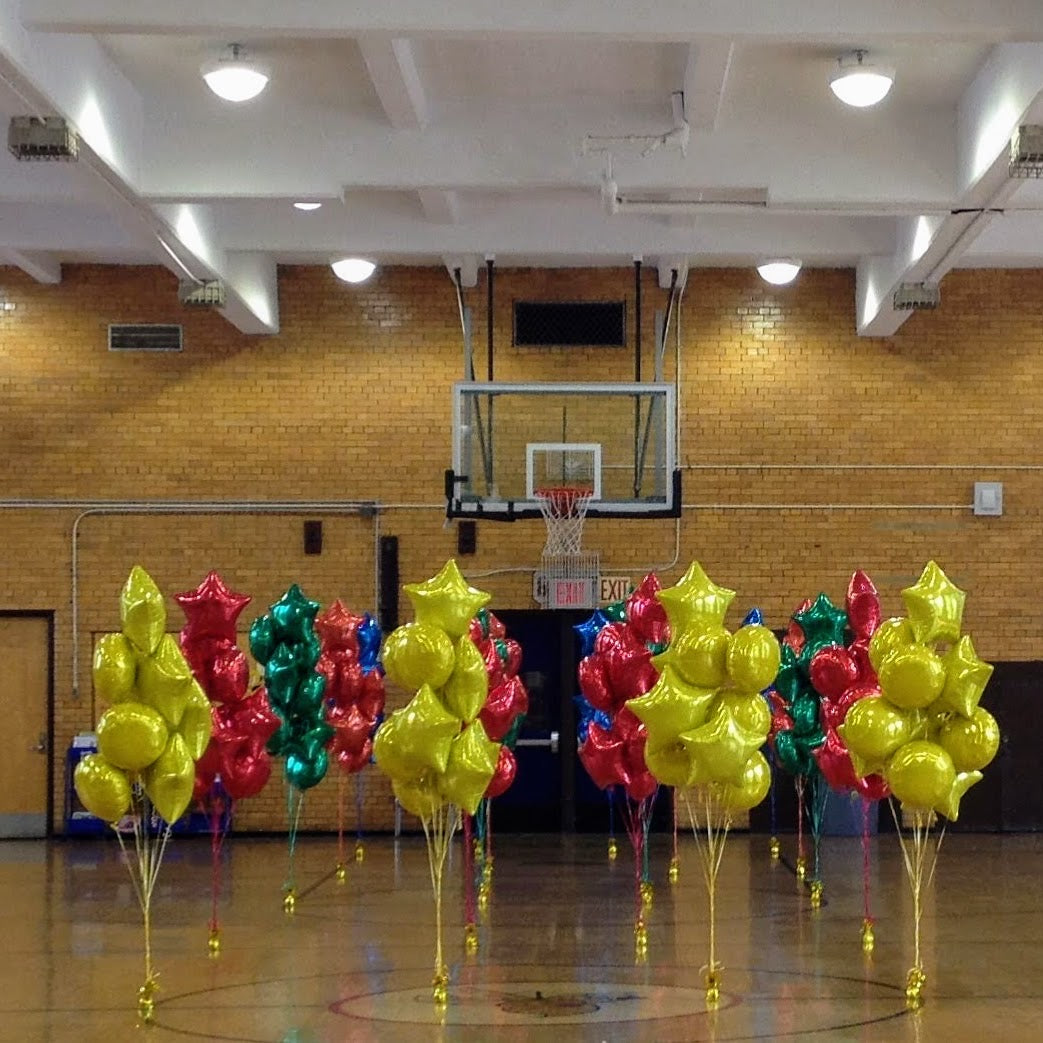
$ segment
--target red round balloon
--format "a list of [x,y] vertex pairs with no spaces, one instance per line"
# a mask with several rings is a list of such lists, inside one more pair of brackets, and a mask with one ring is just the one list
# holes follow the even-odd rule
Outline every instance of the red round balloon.
[[838,645],[829,645],[822,648],[812,657],[809,668],[809,677],[814,688],[821,696],[831,699],[838,699],[858,678],[858,665],[848,649]]
[[587,738],[579,748],[579,757],[590,777],[599,788],[604,789],[617,784],[626,784],[629,780],[624,763],[624,740],[618,735],[592,723],[589,728]]
[[581,660],[578,669],[578,680],[581,693],[594,708],[612,714],[615,709],[615,701],[606,676],[603,657],[595,653]]
[[518,679],[510,679],[489,690],[484,704],[479,714],[479,718],[489,738],[499,743],[508,732],[515,717],[514,707],[516,699],[516,693],[512,682]]
[[513,784],[517,771],[517,764],[515,756],[507,746],[501,746],[496,767],[493,775],[484,794],[485,798],[493,798],[502,794]]
[[260,792],[269,779],[271,772],[271,757],[265,750],[257,748],[248,742],[225,746],[221,752],[221,784],[232,799],[241,799],[254,796]]

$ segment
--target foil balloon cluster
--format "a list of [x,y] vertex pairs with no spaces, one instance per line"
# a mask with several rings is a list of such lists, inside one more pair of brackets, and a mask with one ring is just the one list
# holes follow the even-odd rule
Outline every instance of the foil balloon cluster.
[[994,668],[976,655],[970,636],[961,634],[965,594],[951,582],[933,560],[924,569],[917,583],[901,591],[908,617],[888,619],[879,626],[868,645],[868,656],[879,678],[880,696],[858,700],[837,730],[848,747],[858,776],[880,774],[906,810],[924,814],[937,813],[956,821],[962,795],[982,777],[981,771],[995,756],[1001,738],[996,720],[978,703]]
[[133,567],[120,596],[122,632],[106,634],[97,643],[93,663],[95,693],[108,707],[97,722],[98,752],[81,759],[74,772],[75,791],[88,811],[108,822],[118,821],[131,807],[135,787],[140,786],[158,815],[170,825],[180,818],[191,801],[195,777],[195,762],[203,755],[211,735],[210,705],[173,637],[166,633],[166,610],[162,593],[143,567]]
[[328,766],[327,745],[334,731],[326,722],[324,704],[326,678],[316,670],[322,647],[313,625],[320,605],[305,596],[295,583],[270,609],[269,613],[256,619],[251,626],[249,635],[252,654],[264,668],[265,686],[269,702],[281,722],[266,747],[274,756],[284,756],[284,770],[287,783],[296,790],[304,791],[318,784],[325,776]]
[[528,692],[519,674],[522,661],[522,651],[519,643],[509,637],[501,620],[487,608],[480,608],[470,625],[468,634],[482,656],[486,669],[488,690],[479,718],[489,738],[500,745],[496,767],[485,793],[485,798],[493,798],[502,794],[512,785],[517,773],[517,764],[513,749],[529,705]]
[[468,585],[452,559],[435,576],[422,583],[404,586],[413,607],[416,621],[394,629],[385,641],[381,658],[389,681],[415,694],[406,706],[391,713],[375,734],[374,755],[378,767],[391,779],[393,791],[402,806],[426,821],[447,803],[474,814],[496,771],[500,748],[488,735],[479,717],[488,695],[487,663],[470,635],[471,621],[491,596]]
[[880,695],[877,675],[869,656],[869,640],[880,625],[881,615],[879,596],[869,576],[859,569],[851,577],[845,599],[847,644],[830,644],[818,649],[808,662],[808,678],[819,699],[820,720],[825,739],[812,752],[820,771],[831,788],[838,792],[854,792],[869,800],[881,800],[890,794],[886,781],[878,773],[860,777],[855,770],[848,750],[837,729],[844,723],[850,711],[859,701]]
[[325,678],[325,721],[334,731],[327,748],[342,771],[349,774],[358,772],[369,763],[372,755],[372,737],[383,714],[385,702],[385,689],[382,671],[375,656],[367,655],[368,666],[362,665],[363,639],[359,640],[364,626],[368,636],[375,626],[379,638],[379,627],[371,617],[352,614],[339,599],[316,617],[315,628],[321,643],[321,654],[315,669]]
[[[642,722],[628,707],[628,701],[649,691],[657,683],[658,673],[652,662],[649,635],[654,631],[659,638],[666,622],[660,606],[650,604],[660,583],[654,575],[649,575],[617,615],[610,606],[576,627],[583,649],[591,649],[579,663],[578,678],[582,701],[579,705],[581,742],[578,754],[589,776],[603,790],[619,784],[632,801],[640,802],[654,795],[658,784],[645,759],[645,750],[648,734]],[[631,603],[634,607],[634,621],[630,617]]]
[[246,656],[236,643],[236,620],[251,598],[228,589],[218,573],[212,570],[196,589],[174,595],[187,619],[180,633],[180,647],[197,681],[210,701],[212,732],[208,746],[195,767],[194,800],[202,801],[212,794],[218,777],[225,793],[234,800],[258,795],[270,777],[272,762],[265,745],[281,724],[268,704],[264,688],[249,690],[249,667]]
[[751,808],[765,798],[770,785],[770,768],[759,748],[766,742],[771,717],[761,691],[772,683],[779,665],[780,653],[777,639],[763,624],[747,623],[731,634],[724,626],[724,618],[736,592],[715,584],[696,561],[675,586],[661,590],[657,595],[668,617],[670,640],[667,649],[652,660],[661,671],[655,684],[642,696],[628,700],[626,706],[647,728],[646,763],[659,783],[683,788],[697,786],[710,789],[726,814]]

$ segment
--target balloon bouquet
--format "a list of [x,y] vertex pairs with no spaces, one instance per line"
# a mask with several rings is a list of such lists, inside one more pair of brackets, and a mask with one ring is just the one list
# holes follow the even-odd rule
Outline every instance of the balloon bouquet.
[[[994,668],[976,655],[970,636],[960,634],[966,593],[952,584],[938,565],[930,561],[915,584],[901,591],[908,617],[887,620],[874,633],[867,652],[879,678],[881,694],[855,702],[837,733],[846,742],[858,778],[879,774],[894,795],[891,803],[913,900],[914,962],[907,975],[906,996],[909,1007],[920,1007],[925,976],[920,947],[920,926],[923,888],[932,880],[945,825],[939,832],[929,867],[927,857],[931,831],[939,815],[955,822],[963,794],[982,778],[981,771],[995,756],[1001,739],[995,719],[978,704]],[[901,823],[893,802],[896,798],[902,805]]]
[[[581,694],[594,711],[586,720],[586,735],[579,747],[579,757],[590,778],[600,788],[609,792],[618,785],[623,793],[620,808],[634,855],[635,951],[640,959],[647,953],[648,936],[644,913],[653,898],[646,857],[648,835],[658,784],[646,764],[645,751],[648,734],[643,723],[628,706],[628,701],[649,691],[657,682],[657,672],[652,663],[652,654],[639,629],[627,618],[625,606],[620,621],[610,621],[608,614],[598,613],[579,628],[581,640],[604,618],[606,622],[594,631],[592,651],[579,662],[578,677]],[[644,584],[659,583],[652,577],[647,577]],[[581,727],[585,715],[581,706]]]
[[322,651],[315,669],[325,678],[325,720],[334,732],[328,743],[328,751],[340,769],[338,780],[338,856],[335,872],[338,882],[347,880],[344,835],[346,778],[354,774],[357,824],[354,860],[359,863],[365,858],[362,837],[363,769],[370,763],[373,748],[372,737],[383,715],[385,700],[383,673],[378,660],[381,635],[379,625],[368,614],[361,616],[351,613],[339,599],[317,617],[315,627],[321,641]]
[[174,595],[187,620],[179,635],[181,651],[210,703],[212,734],[202,757],[196,762],[193,798],[207,814],[211,837],[211,915],[207,948],[214,957],[220,952],[220,929],[218,915],[222,847],[232,821],[235,801],[259,794],[270,778],[271,760],[264,746],[281,724],[269,706],[263,687],[249,692],[249,667],[245,654],[236,645],[236,620],[251,598],[230,590],[216,571],[211,571],[195,589]]
[[322,647],[313,627],[319,605],[305,596],[295,583],[270,609],[269,613],[256,619],[250,627],[250,647],[255,659],[264,667],[265,687],[270,704],[281,723],[268,742],[267,750],[274,755],[284,757],[284,774],[287,785],[289,865],[283,900],[284,911],[294,913],[298,897],[295,875],[295,851],[304,793],[323,779],[328,767],[327,744],[335,731],[325,720],[324,701],[326,678],[316,670]]
[[645,695],[629,700],[626,706],[647,728],[646,763],[658,782],[679,788],[697,841],[708,896],[709,956],[703,973],[708,1007],[719,1004],[722,966],[716,958],[716,884],[733,815],[749,810],[765,798],[770,784],[770,768],[760,749],[766,741],[771,717],[761,692],[774,680],[780,657],[779,645],[772,632],[761,624],[749,623],[730,634],[723,621],[736,592],[713,583],[698,563],[693,563],[679,582],[657,594],[668,615],[671,639],[667,650],[654,659],[661,672],[655,685]]
[[406,706],[392,712],[379,728],[373,745],[377,767],[391,779],[393,792],[403,807],[420,818],[425,835],[435,904],[435,957],[432,987],[435,1004],[443,1008],[448,1002],[448,970],[444,961],[441,912],[444,869],[453,834],[459,825],[461,810],[473,815],[497,769],[501,747],[489,738],[479,717],[489,691],[485,660],[469,635],[471,621],[491,596],[468,585],[451,559],[436,576],[422,583],[404,586],[415,612],[415,621],[395,629],[385,640],[382,657],[387,676],[394,684],[416,693]]
[[[145,955],[145,979],[138,993],[138,1014],[146,1024],[153,1020],[157,984],[151,949],[151,901],[172,826],[185,812],[192,797],[196,761],[202,756],[211,734],[210,705],[172,636],[166,634],[166,610],[162,594],[147,572],[135,565],[124,585],[120,600],[122,631],[103,635],[96,647],[93,665],[94,688],[99,699],[108,705],[97,723],[98,752],[81,759],[74,773],[74,789],[89,812],[113,824],[143,916]],[[134,862],[126,850],[123,832],[128,814],[134,841]]]

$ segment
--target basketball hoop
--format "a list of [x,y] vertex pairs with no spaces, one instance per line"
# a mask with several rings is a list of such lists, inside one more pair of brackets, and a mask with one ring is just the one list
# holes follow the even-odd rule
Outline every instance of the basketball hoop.
[[547,536],[543,554],[547,556],[571,556],[580,554],[582,533],[587,510],[595,491],[589,487],[553,486],[534,489],[534,493],[546,524]]

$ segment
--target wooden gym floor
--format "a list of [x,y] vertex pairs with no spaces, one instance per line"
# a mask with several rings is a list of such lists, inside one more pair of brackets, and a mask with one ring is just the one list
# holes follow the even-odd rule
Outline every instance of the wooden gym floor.
[[1043,1039],[1043,894],[1039,879],[1043,836],[956,835],[945,838],[923,921],[927,1003],[917,1014],[906,1011],[903,989],[912,951],[911,906],[895,835],[874,839],[872,887],[877,943],[872,958],[861,952],[862,860],[858,838],[824,839],[825,905],[815,912],[791,870],[793,837],[783,837],[783,862],[770,862],[766,837],[736,834],[727,841],[719,894],[720,957],[725,965],[721,1006],[708,1015],[698,972],[706,957],[706,912],[700,868],[691,835],[682,841],[679,882],[668,883],[669,837],[653,836],[654,889],[647,962],[634,964],[631,852],[622,836],[617,862],[607,861],[605,837],[498,836],[491,901],[481,923],[478,955],[464,956],[459,846],[447,878],[446,933],[452,984],[450,1005],[442,1017],[432,1005],[433,907],[423,837],[369,837],[363,863],[350,863],[344,884],[334,879],[335,838],[302,838],[297,853],[297,882],[304,895],[292,917],[282,911],[281,888],[286,870],[285,840],[230,837],[224,859],[221,953],[207,958],[211,852],[206,838],[174,839],[162,867],[154,899],[155,953],[160,985],[153,1027],[136,1026],[136,991],[142,980],[143,933],[136,902],[115,841],[0,841],[0,912],[4,958],[0,975],[0,1039],[23,1043],[218,1040],[312,1043],[331,1041],[569,1041],[821,1040],[854,1041],[1026,1041]]

